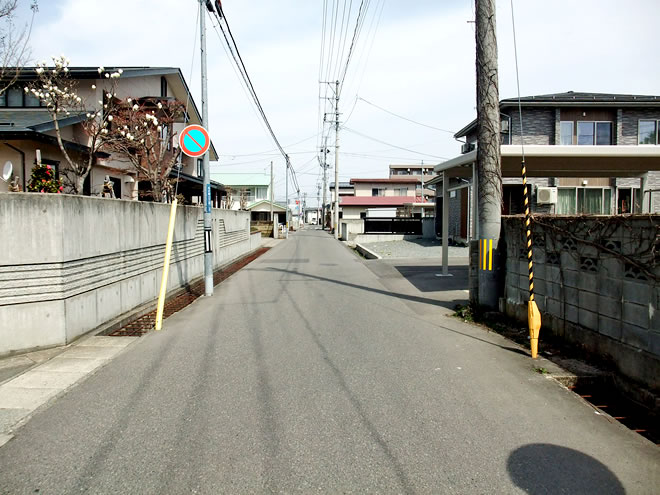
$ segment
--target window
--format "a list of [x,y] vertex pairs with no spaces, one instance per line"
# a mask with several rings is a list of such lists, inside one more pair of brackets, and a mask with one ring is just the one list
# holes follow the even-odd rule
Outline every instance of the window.
[[7,98],[7,106],[12,107],[23,107],[23,95],[24,91],[17,87],[13,87],[6,90]]
[[265,187],[257,187],[256,190],[256,200],[268,199],[267,198],[267,188]]
[[611,145],[611,122],[596,122],[596,145]]
[[38,97],[37,97],[31,93],[25,93],[25,107],[40,107],[41,103]]
[[380,196],[384,196],[385,190],[384,188],[372,188],[372,195],[373,197]]
[[7,103],[6,98],[6,91],[0,95],[0,107],[6,107]]
[[166,78],[163,76],[162,76],[160,81],[161,83],[161,97],[166,98],[168,95],[168,87]]
[[395,188],[395,190],[394,191],[396,196],[407,196],[408,188],[406,187],[403,187],[399,188]]
[[562,121],[560,124],[560,136],[561,134],[560,143],[562,145],[573,145],[574,123],[573,121]]
[[611,145],[611,122],[577,121],[577,145]]
[[641,212],[641,188],[618,188],[617,193],[617,213],[622,214],[637,213]]
[[577,214],[611,214],[611,204],[612,192],[610,188],[586,187],[579,187],[575,188],[558,188],[558,201],[556,211],[559,214],[566,214],[570,215]]
[[639,131],[638,144],[643,145],[653,145],[658,144],[658,125],[660,121],[648,120],[639,120]]

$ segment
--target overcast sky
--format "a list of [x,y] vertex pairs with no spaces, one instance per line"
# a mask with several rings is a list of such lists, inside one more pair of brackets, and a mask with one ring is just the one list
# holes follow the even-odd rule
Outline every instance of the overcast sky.
[[[473,0],[371,0],[340,99],[341,119],[339,165],[341,182],[353,177],[387,177],[389,164],[416,163],[434,164],[457,155],[461,149],[450,133],[423,127],[388,114],[374,105],[426,125],[451,131],[460,129],[475,117],[474,27]],[[573,91],[660,94],[657,22],[660,17],[660,3],[656,0],[514,0],[522,96]],[[324,3],[333,4],[333,0],[223,0],[223,7],[254,86],[277,137],[291,157],[303,192],[308,192],[308,204],[314,204],[321,170],[316,157],[319,143],[319,71]],[[76,65],[135,66],[180,66],[200,105],[199,42],[195,38],[198,7],[197,0],[40,0],[31,40],[34,61],[63,53]],[[215,31],[207,17],[208,41],[210,134],[221,159],[211,167],[215,171],[239,172],[268,170],[271,159],[275,164],[277,200],[284,197],[284,162],[246,94]],[[497,14],[499,54],[500,99],[516,96],[510,1],[499,0]],[[360,1],[353,4],[353,20]],[[334,164],[334,151],[328,159]]]

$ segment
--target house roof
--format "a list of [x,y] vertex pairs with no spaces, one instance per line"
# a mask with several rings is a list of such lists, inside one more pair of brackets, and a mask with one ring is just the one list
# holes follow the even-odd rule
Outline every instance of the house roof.
[[415,202],[415,196],[344,196],[340,198],[340,206],[401,206]]
[[[546,107],[595,106],[602,107],[606,106],[613,107],[660,107],[660,96],[648,95],[615,94],[582,92],[566,91],[568,92],[550,94],[520,97],[521,106],[526,107],[541,106]],[[463,137],[476,128],[477,123],[476,119],[453,135],[456,138]],[[518,97],[500,100],[500,109],[504,109],[518,106]]]
[[[343,189],[341,188],[348,189],[353,189],[353,185],[349,182],[341,182],[340,180],[339,185],[339,189]],[[330,182],[330,189],[334,189],[335,185],[335,182]]]
[[415,183],[419,184],[421,181],[421,174],[419,178],[412,176],[400,176],[396,178],[390,178],[358,179],[351,179],[351,184],[362,183],[388,183],[392,184],[405,183]]
[[[54,129],[54,124],[48,111],[44,110],[29,110],[29,111],[13,109],[10,110],[0,109],[0,133],[5,132],[30,131],[42,132]],[[70,116],[57,119],[61,126],[66,126],[81,122],[86,118],[84,114]]]
[[261,173],[231,173],[211,172],[211,178],[227,186],[235,187],[242,186],[266,186],[270,185],[270,175]]
[[[268,205],[270,208],[271,202],[268,200],[259,200],[261,201],[254,202],[247,206],[247,210],[252,210],[252,209],[261,205]],[[272,204],[273,206],[273,210],[276,211],[281,212],[279,211],[283,212],[287,209],[285,207],[277,203],[273,202]]]
[[[189,123],[202,125],[202,116],[191,94],[187,83],[180,69],[175,67],[149,67],[145,66],[125,67],[113,66],[111,67],[104,67],[105,71],[110,73],[115,72],[120,68],[123,70],[122,79],[150,76],[165,76],[169,85],[175,84],[183,91],[186,96],[189,112]],[[79,79],[95,80],[101,78],[98,72],[98,67],[69,67],[69,72],[73,79]],[[18,83],[24,83],[29,81],[33,81],[36,77],[36,67],[24,67],[18,69],[19,73],[17,79]],[[210,152],[210,159],[214,161],[218,160],[218,155],[213,143],[211,141]],[[5,80],[11,79],[16,70],[16,67],[9,67],[4,70],[6,75]],[[160,97],[160,95],[140,95],[144,97]]]

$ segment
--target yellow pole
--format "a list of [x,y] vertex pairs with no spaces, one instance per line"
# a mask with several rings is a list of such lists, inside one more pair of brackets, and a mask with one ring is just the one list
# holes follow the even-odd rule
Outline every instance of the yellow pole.
[[176,197],[171,204],[171,208],[168,229],[162,276],[157,309],[157,313],[155,325],[155,330],[161,330],[162,325],[164,305],[167,287],[167,283],[169,270],[171,250],[173,238],[176,214],[177,200]]

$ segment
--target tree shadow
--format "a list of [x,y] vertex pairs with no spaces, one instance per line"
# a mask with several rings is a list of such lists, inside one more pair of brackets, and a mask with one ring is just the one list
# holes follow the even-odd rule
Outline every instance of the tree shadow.
[[603,464],[592,457],[573,449],[550,444],[529,444],[515,450],[509,457],[507,463],[507,469],[512,480],[517,486],[529,494],[570,493],[617,494],[625,494],[625,490],[621,483],[614,473]]

